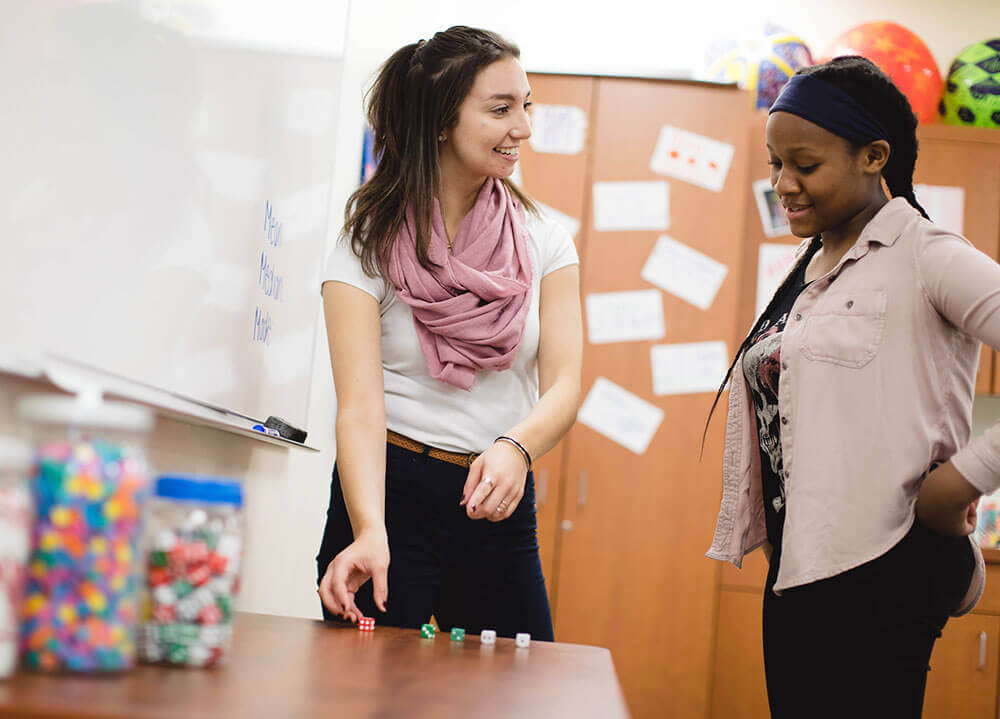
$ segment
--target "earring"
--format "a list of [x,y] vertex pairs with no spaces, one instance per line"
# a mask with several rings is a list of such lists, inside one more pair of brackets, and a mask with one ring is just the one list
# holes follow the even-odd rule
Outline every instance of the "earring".
[[442,133],[438,135],[438,140],[439,142],[443,142],[445,139],[444,134]]

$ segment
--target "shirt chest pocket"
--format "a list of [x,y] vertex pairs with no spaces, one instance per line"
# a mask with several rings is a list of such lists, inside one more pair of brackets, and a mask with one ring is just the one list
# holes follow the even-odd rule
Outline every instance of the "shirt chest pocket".
[[887,295],[885,289],[841,294],[825,297],[805,322],[801,347],[802,354],[810,360],[830,363],[852,368],[860,368],[866,365],[876,356],[883,337],[886,319]]

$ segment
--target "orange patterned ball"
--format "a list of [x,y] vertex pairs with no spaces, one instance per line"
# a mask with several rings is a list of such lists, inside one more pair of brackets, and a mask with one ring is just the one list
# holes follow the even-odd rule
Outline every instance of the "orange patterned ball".
[[850,29],[836,39],[825,54],[824,60],[845,55],[862,55],[877,64],[895,83],[908,99],[920,123],[932,122],[935,118],[943,84],[937,64],[928,48],[918,36],[903,26],[890,22],[869,22]]

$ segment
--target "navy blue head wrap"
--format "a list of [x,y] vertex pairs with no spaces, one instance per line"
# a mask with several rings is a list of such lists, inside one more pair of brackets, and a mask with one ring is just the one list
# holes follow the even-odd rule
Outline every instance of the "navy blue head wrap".
[[780,111],[796,115],[850,141],[864,145],[879,139],[889,141],[889,134],[874,116],[838,87],[809,75],[793,75],[785,85],[776,101],[770,109],[769,114]]

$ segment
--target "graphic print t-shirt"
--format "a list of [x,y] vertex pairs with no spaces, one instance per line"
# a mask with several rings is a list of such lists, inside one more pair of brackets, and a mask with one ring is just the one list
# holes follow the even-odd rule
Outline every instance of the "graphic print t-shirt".
[[819,245],[818,241],[801,262],[778,298],[765,314],[761,325],[754,334],[750,345],[744,354],[742,365],[754,406],[758,433],[761,471],[767,538],[774,551],[774,557],[779,557],[785,516],[785,475],[782,462],[781,441],[781,420],[778,404],[779,381],[781,369],[781,339],[787,320],[796,299],[805,287],[805,267]]

